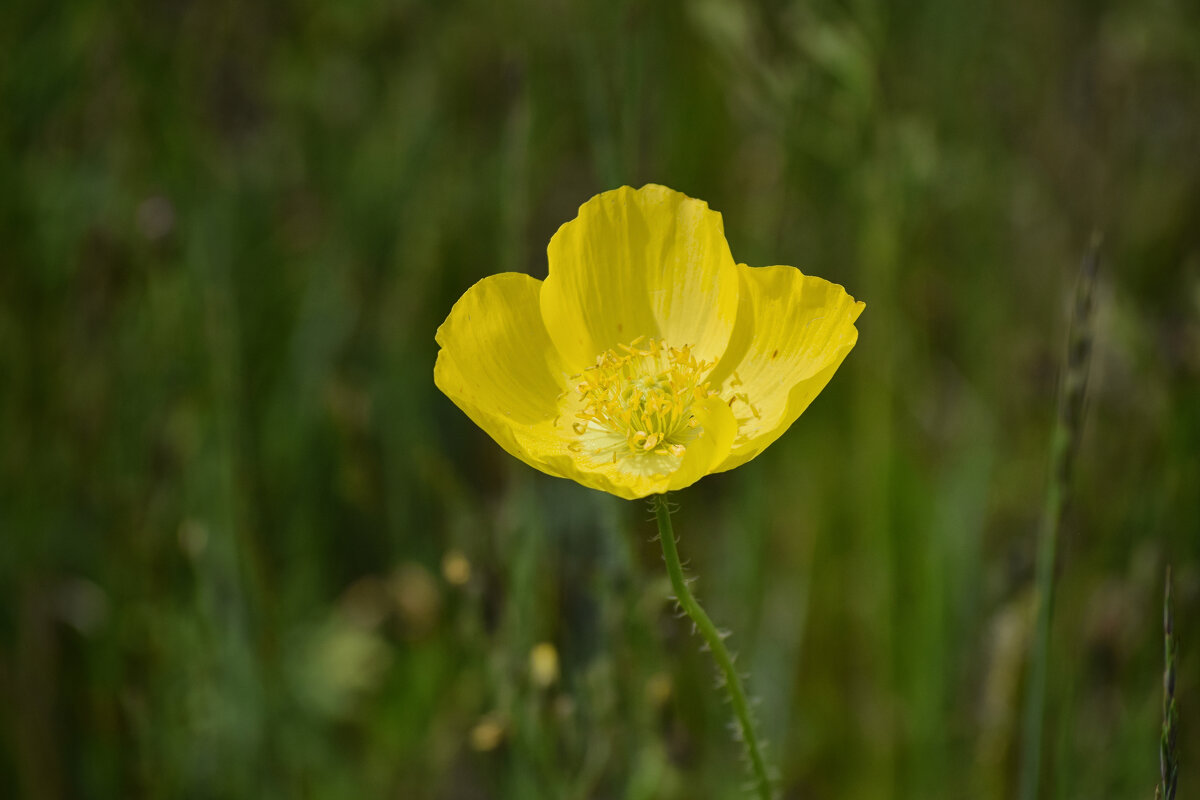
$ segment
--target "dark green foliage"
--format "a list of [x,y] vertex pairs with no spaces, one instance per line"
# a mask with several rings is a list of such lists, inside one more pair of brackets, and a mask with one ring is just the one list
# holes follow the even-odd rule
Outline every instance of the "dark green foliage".
[[[435,328],[471,283],[503,269],[545,275],[544,245],[587,197],[620,183],[664,182],[721,210],[734,255],[749,264],[789,263],[841,283],[867,303],[858,348],[798,424],[756,461],[679,494],[675,524],[711,617],[734,631],[784,798],[1005,798],[1016,792],[1022,682],[1032,629],[1034,558],[1074,269],[1093,229],[1106,233],[1087,398],[1060,528],[1040,783],[1042,798],[1145,797],[1156,768],[1159,579],[1166,560],[1175,566],[1176,684],[1185,734],[1199,672],[1200,518],[1200,8],[1182,0],[998,4],[685,0],[596,2],[407,0],[57,3],[5,0],[0,18],[0,796],[38,798],[700,799],[733,797],[744,778],[708,661],[665,599],[669,589],[645,509],[542,476],[507,456],[432,386]],[[1181,786],[1200,787],[1200,736],[1175,738]],[[529,653],[539,641],[556,645],[560,678],[546,686],[532,679]]]

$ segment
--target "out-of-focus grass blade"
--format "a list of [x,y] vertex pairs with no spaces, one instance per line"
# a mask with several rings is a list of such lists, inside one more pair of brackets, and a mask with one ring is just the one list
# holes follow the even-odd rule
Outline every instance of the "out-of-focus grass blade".
[[1080,438],[1093,335],[1092,324],[1093,293],[1099,266],[1101,239],[1097,233],[1092,239],[1077,281],[1068,338],[1065,369],[1059,395],[1058,411],[1051,440],[1050,472],[1038,545],[1036,570],[1037,618],[1031,649],[1026,689],[1019,796],[1022,800],[1033,800],[1038,796],[1049,643],[1058,534],[1063,515],[1073,460]]

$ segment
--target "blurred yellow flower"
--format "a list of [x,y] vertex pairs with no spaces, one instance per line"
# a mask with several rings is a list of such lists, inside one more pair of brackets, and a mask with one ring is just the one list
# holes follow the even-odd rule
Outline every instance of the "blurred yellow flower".
[[533,683],[540,688],[547,688],[557,681],[559,676],[559,662],[557,650],[551,642],[540,642],[531,649],[529,657],[529,670]]
[[440,349],[435,368],[435,384],[506,451],[541,471],[629,499],[685,488],[707,474],[729,470],[754,458],[792,424],[827,383],[858,338],[854,322],[864,307],[839,286],[787,266],[753,268],[734,262],[724,236],[721,216],[705,203],[653,183],[637,190],[625,186],[593,197],[550,239],[548,275],[544,282],[520,273],[503,273],[480,280],[461,297],[435,335]]

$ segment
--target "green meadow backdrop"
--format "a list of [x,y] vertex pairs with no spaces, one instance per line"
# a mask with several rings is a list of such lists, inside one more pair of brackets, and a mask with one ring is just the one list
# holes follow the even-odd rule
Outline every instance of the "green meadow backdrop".
[[1049,458],[1076,274],[1095,230],[1103,234],[1085,410],[1061,528],[1049,649],[1039,798],[1151,800],[1159,773],[1164,568],[1174,566],[1181,799],[1200,792],[1200,5],[1183,0],[835,1],[350,0],[4,2],[0,21],[0,796],[30,798],[395,798],[399,800],[703,800],[736,797],[745,777],[707,654],[673,610],[648,508],[541,475],[506,455],[433,387],[434,331],[464,289],[505,269],[545,277],[547,240],[592,194],[624,184],[665,183],[720,210],[735,258],[753,265],[790,264],[842,284],[865,303],[857,349],[792,430],[754,462],[677,494],[676,528],[703,601],[740,655],[785,799],[1015,798],[1026,669],[1033,631],[1035,545],[1053,476]]

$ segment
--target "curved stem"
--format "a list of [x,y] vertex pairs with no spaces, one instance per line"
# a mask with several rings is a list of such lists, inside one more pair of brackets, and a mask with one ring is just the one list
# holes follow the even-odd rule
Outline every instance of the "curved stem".
[[734,666],[733,659],[723,640],[722,636],[688,588],[677,550],[666,495],[658,495],[653,499],[664,558],[675,595],[680,606],[693,622],[709,647],[720,671],[748,754],[758,795],[764,800],[771,800],[771,789],[769,780],[741,679]]

